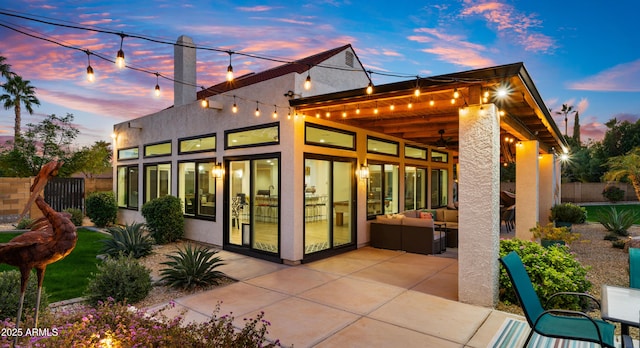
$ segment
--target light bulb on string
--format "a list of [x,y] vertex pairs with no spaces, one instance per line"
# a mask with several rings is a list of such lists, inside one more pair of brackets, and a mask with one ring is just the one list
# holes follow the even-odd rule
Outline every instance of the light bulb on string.
[[255,115],[256,117],[260,116],[259,103],[260,102],[256,102],[256,106]]
[[89,82],[94,82],[95,78],[94,71],[92,67],[91,68],[90,57],[91,54],[89,50],[84,51],[86,52],[88,60],[87,73],[87,78]]
[[228,51],[227,53],[229,54],[229,65],[227,69],[226,78],[227,81],[229,82],[233,81],[234,78],[233,69],[231,62],[231,57],[233,53],[232,51]]
[[435,102],[433,96],[432,96],[429,103],[430,106],[434,106],[435,104]]
[[123,49],[122,49],[124,37],[127,36],[123,33],[119,34],[121,38],[120,48],[118,52],[117,51],[116,62],[116,66],[121,69],[125,67],[125,55]]
[[274,111],[272,115],[272,116],[275,120],[278,116],[277,111],[277,107],[274,103]]
[[378,109],[377,101],[376,101],[374,110],[373,111],[374,114],[378,114],[379,110]]
[[457,89],[458,88],[455,88],[453,94],[453,98],[457,99],[458,97],[459,99],[460,94]]
[[159,97],[161,94],[159,83],[158,78],[159,80],[159,73],[156,72],[155,74],[156,76],[155,95],[157,97]]
[[358,114],[359,116],[360,112],[360,108],[358,103],[356,110],[356,114]]
[[304,83],[304,88],[305,90],[309,90],[311,87],[311,80],[310,73],[308,70],[308,74]]
[[366,89],[366,93],[370,95],[371,94],[373,93],[373,86],[372,82],[369,82],[369,83]]
[[342,117],[345,118],[347,117],[346,106],[343,107]]
[[234,94],[233,99],[234,97],[234,102],[232,107],[232,111],[234,114],[238,112],[238,107],[236,103],[236,97]]
[[420,80],[419,76],[417,76],[416,83],[416,87],[414,91],[414,95],[417,97],[419,97],[421,93],[420,88]]
[[412,97],[409,101],[408,106],[407,105],[408,109],[412,109],[413,105],[412,101]]

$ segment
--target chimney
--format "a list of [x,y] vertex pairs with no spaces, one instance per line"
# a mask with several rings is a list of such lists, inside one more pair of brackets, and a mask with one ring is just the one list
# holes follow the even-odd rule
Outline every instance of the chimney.
[[174,106],[179,106],[188,104],[196,101],[197,96],[196,63],[196,50],[192,39],[188,36],[182,35],[177,40],[174,50]]

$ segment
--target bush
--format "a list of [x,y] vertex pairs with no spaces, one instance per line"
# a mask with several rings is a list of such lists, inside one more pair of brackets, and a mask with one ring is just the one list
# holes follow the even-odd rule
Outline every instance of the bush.
[[141,265],[137,260],[129,256],[124,256],[117,258],[107,258],[102,264],[98,265],[98,273],[93,273],[85,292],[85,296],[90,304],[94,306],[101,301],[106,301],[110,298],[118,302],[135,303],[145,298],[151,290],[151,286],[150,270]]
[[580,234],[571,232],[568,227],[555,227],[553,223],[550,223],[542,227],[539,223],[536,223],[536,227],[530,229],[530,232],[532,232],[534,237],[542,240],[557,241],[563,241],[567,244],[569,244],[576,240],[580,238]]
[[[20,272],[14,270],[8,271],[0,272],[0,297],[3,301],[0,301],[0,318],[15,318],[19,307],[20,289],[21,279]],[[28,282],[24,300],[23,309],[26,310],[34,309],[36,304],[37,292],[37,279],[35,274],[33,271]],[[48,295],[43,287],[41,294],[40,312],[47,310],[48,305]]]
[[163,244],[176,241],[182,237],[184,233],[184,217],[182,209],[181,200],[173,196],[168,195],[146,202],[143,206],[141,212],[146,221],[149,230],[156,243]]
[[[33,219],[25,217],[26,218],[22,218],[18,223],[17,222],[16,229],[28,229],[34,221]],[[17,312],[17,307],[16,310]]]
[[602,194],[606,199],[612,203],[620,202],[623,198],[624,200],[625,192],[625,191],[616,186],[608,186],[603,189]]
[[176,288],[184,288],[189,289],[200,286],[217,285],[220,279],[226,275],[223,273],[214,269],[224,264],[221,259],[214,255],[218,252],[202,246],[192,248],[191,244],[187,244],[183,250],[178,249],[177,253],[166,255],[172,260],[161,263],[170,267],[160,270],[161,280],[165,282],[170,286]]
[[[184,317],[168,319],[164,312],[174,307],[169,305],[156,312],[149,313],[124,304],[107,301],[93,308],[58,315],[50,323],[44,322],[42,326],[58,330],[58,334],[23,339],[25,347],[28,339],[33,346],[42,347],[188,347],[270,348],[281,346],[278,340],[270,344],[266,338],[269,322],[263,319],[264,312],[252,318],[245,319],[244,327],[239,329],[234,328],[234,317],[230,315],[218,316],[219,304],[209,321],[200,323],[184,323]],[[10,346],[13,337],[0,335],[0,346]]]
[[[587,292],[592,286],[591,282],[586,279],[587,268],[582,266],[569,251],[568,246],[557,245],[545,248],[534,242],[516,239],[500,240],[500,258],[515,250],[521,258],[535,290],[543,304],[554,294],[562,291]],[[518,303],[516,295],[511,282],[505,270],[502,266],[499,279],[500,293],[500,300],[506,303]],[[582,309],[584,304],[580,302],[581,300],[574,297],[562,297],[553,302],[561,308],[572,309]]]
[[113,223],[115,223],[117,216],[117,211],[118,209],[114,194],[110,192],[96,192],[89,194],[86,200],[86,214],[97,227],[104,227]]
[[634,210],[624,210],[618,211],[615,207],[610,207],[609,211],[603,211],[598,214],[597,221],[602,224],[605,228],[613,234],[620,236],[628,236],[628,230],[634,223],[634,222],[638,217]]
[[111,234],[112,238],[101,240],[104,244],[103,249],[100,251],[112,257],[118,257],[121,255],[131,256],[137,259],[151,254],[152,250],[153,241],[149,236],[144,234],[143,231],[144,223],[133,223],[132,225],[118,226],[113,226],[106,229]]
[[578,224],[586,222],[587,213],[585,208],[572,203],[563,203],[554,205],[551,209],[550,221],[558,221]]
[[73,224],[77,227],[82,226],[84,216],[83,212],[79,209],[73,208],[68,208],[63,211],[71,214],[70,220],[71,220]]

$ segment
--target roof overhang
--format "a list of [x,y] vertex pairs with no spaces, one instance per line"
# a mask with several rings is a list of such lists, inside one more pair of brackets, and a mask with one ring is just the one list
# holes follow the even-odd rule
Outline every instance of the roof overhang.
[[[351,90],[290,100],[290,105],[295,108],[297,113],[310,117],[329,118],[333,121],[401,138],[416,144],[432,146],[445,138],[448,149],[457,151],[458,137],[459,109],[466,105],[493,103],[501,110],[500,125],[502,135],[519,141],[530,140],[539,140],[541,153],[561,152],[568,150],[568,146],[544,103],[523,63],[515,63],[506,65],[426,78],[422,78],[375,86],[373,94],[366,94],[364,89]],[[509,94],[504,98],[498,98],[497,91],[501,88],[506,88]],[[485,91],[490,92],[487,101],[482,100]],[[453,94],[457,90],[461,97],[454,99]],[[421,95],[416,96],[415,91],[418,87]]]

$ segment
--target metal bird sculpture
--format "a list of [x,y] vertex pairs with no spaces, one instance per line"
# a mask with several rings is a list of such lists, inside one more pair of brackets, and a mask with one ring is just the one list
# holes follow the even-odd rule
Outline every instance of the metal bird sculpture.
[[6,243],[0,243],[0,263],[4,263],[18,267],[21,274],[20,300],[15,329],[19,328],[23,305],[25,292],[31,269],[35,268],[38,280],[38,288],[35,312],[35,326],[38,326],[38,314],[41,296],[41,292],[46,266],[67,256],[75,247],[77,240],[76,228],[69,218],[70,214],[56,212],[45,202],[40,193],[46,185],[49,179],[56,175],[63,162],[53,161],[43,166],[30,189],[31,195],[21,217],[28,211],[34,202],[42,212],[44,216],[34,222],[31,226],[31,230],[15,237]]

